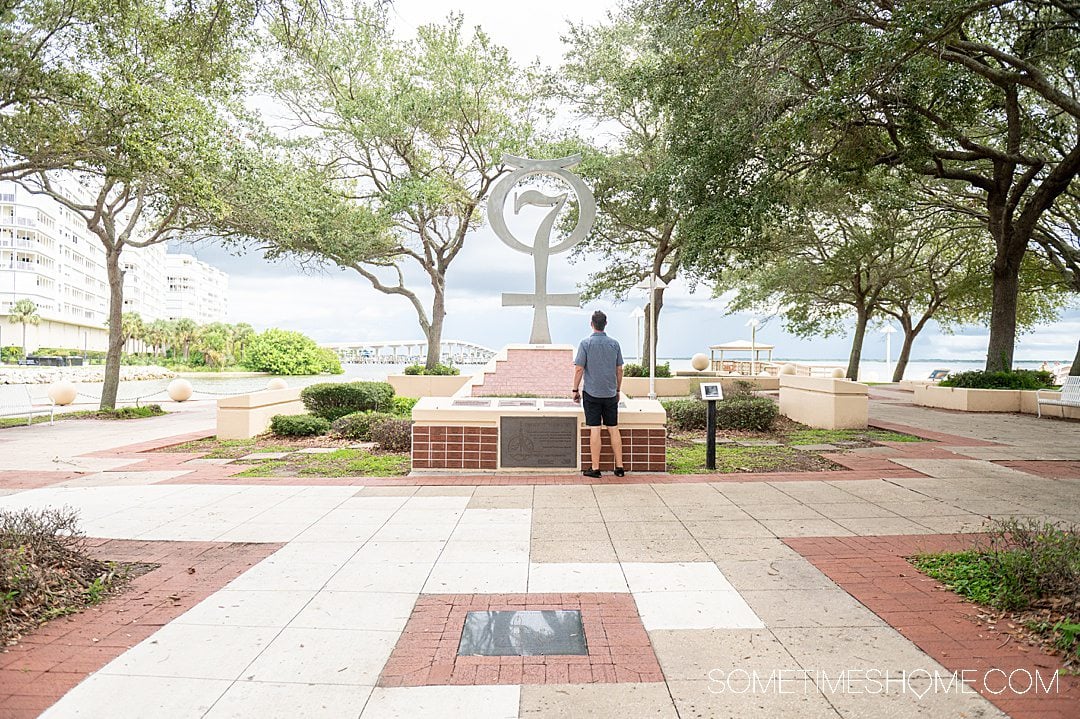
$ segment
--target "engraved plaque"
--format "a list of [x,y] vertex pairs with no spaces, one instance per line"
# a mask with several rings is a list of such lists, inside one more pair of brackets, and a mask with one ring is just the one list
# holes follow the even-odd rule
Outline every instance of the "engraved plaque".
[[500,419],[500,466],[506,468],[577,468],[580,443],[577,417],[519,417],[507,416]]

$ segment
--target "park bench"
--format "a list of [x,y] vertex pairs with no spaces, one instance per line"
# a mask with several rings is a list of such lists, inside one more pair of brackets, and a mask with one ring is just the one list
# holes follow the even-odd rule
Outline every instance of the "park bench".
[[1041,418],[1041,408],[1044,404],[1049,405],[1075,407],[1080,408],[1080,376],[1067,376],[1061,388],[1059,398],[1042,398],[1040,394],[1043,390],[1036,391],[1037,415]]
[[27,420],[27,425],[31,425],[33,416],[49,414],[51,425],[54,421],[55,415],[55,405],[50,399],[48,404],[35,402],[28,385],[22,385],[21,390],[12,388],[12,392],[0,393],[0,418],[7,417],[20,417],[25,416]]

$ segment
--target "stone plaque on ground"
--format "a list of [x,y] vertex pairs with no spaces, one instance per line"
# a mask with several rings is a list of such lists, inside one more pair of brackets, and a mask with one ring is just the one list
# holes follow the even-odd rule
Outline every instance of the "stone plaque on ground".
[[534,656],[557,655],[587,655],[588,651],[582,623],[581,610],[522,610],[518,611],[472,611],[467,614],[458,650],[459,656]]
[[578,421],[577,417],[523,417],[507,416],[500,419],[500,465],[505,468],[577,468],[579,445]]

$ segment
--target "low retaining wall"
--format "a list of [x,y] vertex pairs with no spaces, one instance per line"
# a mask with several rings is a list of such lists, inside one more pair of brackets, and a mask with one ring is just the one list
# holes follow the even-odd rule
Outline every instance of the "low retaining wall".
[[[1060,392],[1045,390],[1039,392],[1026,390],[980,389],[945,387],[931,385],[923,387],[914,387],[914,404],[922,406],[958,411],[1038,414],[1036,397],[1040,396],[1045,399],[1060,399]],[[1051,417],[1080,419],[1080,408],[1049,405],[1042,405],[1042,414]]]
[[448,397],[453,395],[471,379],[471,375],[389,375],[387,381],[393,386],[397,396],[416,398],[425,397]]
[[[704,376],[682,375],[674,377],[654,379],[657,397],[682,397],[699,394],[699,385],[703,382],[720,382],[726,393],[730,391],[736,381],[743,381],[751,383],[757,391],[775,391],[779,389],[779,377],[758,377]],[[632,397],[647,397],[649,390],[649,377],[624,377],[622,387],[624,393]]]
[[780,413],[793,420],[814,428],[829,429],[861,429],[867,427],[868,415],[868,386],[843,379],[783,375],[779,378]]
[[272,417],[281,414],[288,415],[301,414],[306,411],[300,397],[301,388],[288,388],[277,390],[266,390],[219,399],[217,405],[217,438],[222,439],[245,439],[254,437],[267,431]]

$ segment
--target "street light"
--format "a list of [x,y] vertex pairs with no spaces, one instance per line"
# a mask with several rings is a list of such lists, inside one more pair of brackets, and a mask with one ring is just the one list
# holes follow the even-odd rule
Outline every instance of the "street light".
[[644,310],[640,307],[636,307],[630,316],[635,319],[637,358],[638,364],[641,364],[642,360],[641,350],[642,346],[641,341],[642,322],[645,316]]
[[751,377],[757,377],[756,364],[757,357],[756,352],[756,329],[760,323],[757,318],[751,318],[746,324],[746,326],[750,327],[752,332],[751,341]]
[[634,288],[648,290],[650,313],[650,324],[648,338],[650,349],[650,368],[649,399],[656,399],[655,384],[656,346],[655,334],[656,330],[656,312],[655,291],[667,286],[655,273],[651,273],[648,277],[637,284]]
[[880,331],[886,336],[886,354],[887,376],[891,382],[892,380],[891,347],[891,335],[897,331],[891,324],[885,324]]

